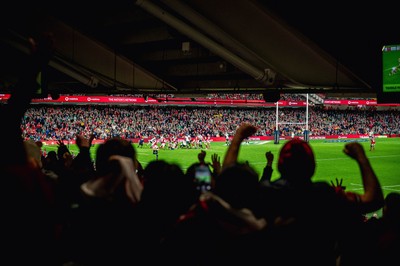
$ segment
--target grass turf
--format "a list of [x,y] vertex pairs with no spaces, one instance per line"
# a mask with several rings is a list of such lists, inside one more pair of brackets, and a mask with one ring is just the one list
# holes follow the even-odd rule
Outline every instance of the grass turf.
[[[347,191],[362,192],[362,183],[360,170],[357,164],[354,160],[343,153],[345,142],[329,142],[326,140],[310,140],[310,144],[314,151],[316,159],[316,171],[313,177],[312,181],[334,181],[335,178],[342,179]],[[346,139],[342,141],[360,141],[381,184],[385,195],[393,191],[400,192],[400,138],[376,138],[376,147],[374,151],[369,151],[369,140],[350,140]],[[273,141],[250,141],[250,144],[242,144],[239,154],[239,161],[243,162],[247,160],[254,169],[258,172],[260,176],[266,163],[265,152],[271,150],[275,157],[273,165],[274,170],[272,179],[278,178],[277,161],[280,149],[285,142],[281,140],[279,144],[274,144]],[[201,149],[178,149],[176,150],[160,150],[158,159],[177,164],[185,171],[191,164],[197,161],[197,155]],[[227,147],[224,142],[213,142],[209,150],[206,150],[206,161],[211,163],[211,155],[215,153],[219,155],[222,163]],[[133,143],[138,155],[138,159],[144,167],[151,161],[156,159],[149,147],[139,148],[137,143]],[[69,145],[69,149],[74,155],[78,154],[78,149],[76,145]],[[51,145],[43,147],[48,151],[57,150],[57,145]],[[97,147],[96,145],[90,149],[92,158],[94,160]]]

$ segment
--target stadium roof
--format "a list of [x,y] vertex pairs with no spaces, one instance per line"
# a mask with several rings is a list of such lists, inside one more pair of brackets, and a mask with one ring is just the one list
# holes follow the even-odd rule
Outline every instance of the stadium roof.
[[321,92],[342,95],[374,95],[380,87],[381,49],[384,44],[400,44],[396,8],[390,6],[391,0],[379,6],[362,2],[362,5],[350,4],[346,1],[323,1],[310,3],[306,1],[292,1],[220,0],[161,0],[81,1],[72,0],[68,1],[56,1],[50,5],[40,1],[29,3],[20,2],[2,7],[0,48],[1,64],[1,83],[0,92],[6,92],[18,69],[18,60],[27,54],[27,37],[42,31],[52,31],[55,37],[57,51],[50,64],[49,77],[49,91],[58,93],[105,94],[169,93],[178,94],[199,94],[220,92],[305,93]]

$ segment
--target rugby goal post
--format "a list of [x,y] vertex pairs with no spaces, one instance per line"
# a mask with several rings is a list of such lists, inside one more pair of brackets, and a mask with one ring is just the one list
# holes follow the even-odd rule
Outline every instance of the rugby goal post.
[[305,122],[280,122],[279,119],[279,106],[278,101],[275,103],[276,107],[276,124],[274,134],[274,144],[279,144],[280,136],[280,125],[305,125],[305,128],[303,132],[303,137],[306,142],[309,142],[309,138],[308,113],[309,102],[308,99],[308,94],[306,94],[306,103]]

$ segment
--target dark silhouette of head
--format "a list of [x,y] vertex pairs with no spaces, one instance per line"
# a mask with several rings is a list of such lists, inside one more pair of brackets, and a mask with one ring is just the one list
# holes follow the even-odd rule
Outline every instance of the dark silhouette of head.
[[220,197],[226,201],[235,208],[252,208],[256,202],[256,192],[258,188],[259,184],[258,174],[246,163],[238,163],[223,170],[217,178],[216,177],[214,192]]
[[141,203],[149,207],[157,209],[158,212],[175,220],[181,214],[187,210],[195,201],[197,197],[197,193],[193,181],[187,177],[178,165],[160,160],[151,162],[144,168],[144,188],[141,199]]
[[71,154],[67,146],[66,145],[63,145],[59,146],[57,150],[57,154],[58,160],[64,161],[66,157],[67,156],[71,155]]
[[308,143],[300,139],[293,139],[284,144],[284,145],[281,149],[278,162],[278,169],[281,174],[281,177],[295,183],[308,182],[314,174],[316,165],[315,164],[315,159],[313,151]]
[[400,222],[400,193],[395,192],[391,192],[385,197],[385,201],[383,209],[383,216],[385,219],[389,219],[394,222],[396,222],[399,226]]
[[129,141],[119,138],[115,137],[107,140],[97,148],[96,155],[96,170],[100,176],[101,175],[106,174],[109,170],[109,160],[110,156],[114,155],[118,155],[123,156],[130,158],[136,163],[136,152],[133,146]]

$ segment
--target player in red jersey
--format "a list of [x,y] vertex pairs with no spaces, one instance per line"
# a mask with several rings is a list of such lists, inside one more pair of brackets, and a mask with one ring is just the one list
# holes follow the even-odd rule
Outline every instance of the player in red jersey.
[[375,142],[375,137],[373,134],[370,138],[370,151],[371,151],[375,150],[375,146],[376,140]]

